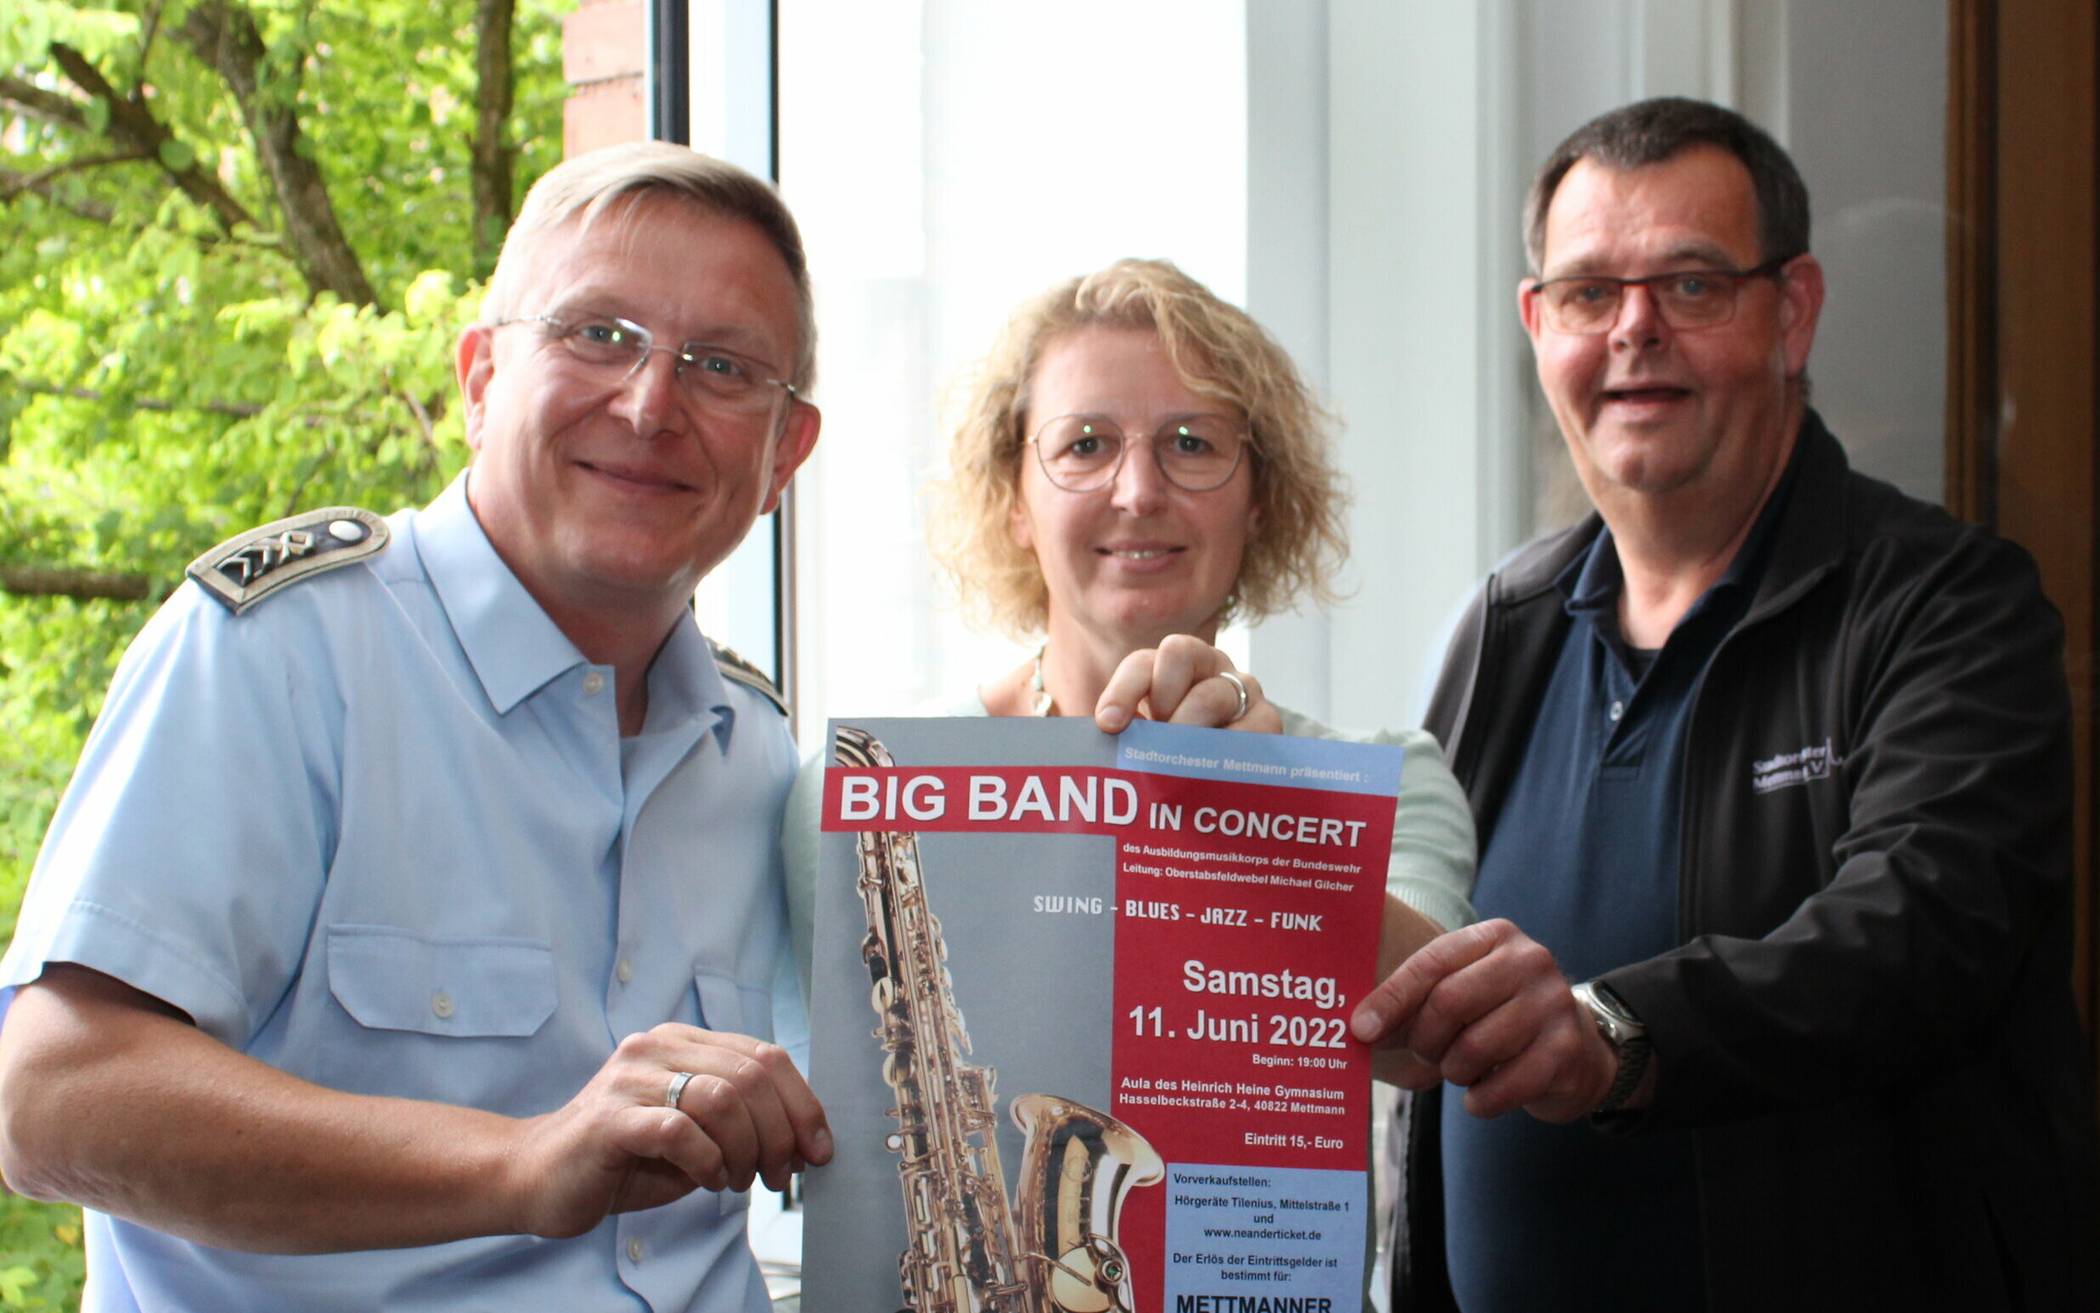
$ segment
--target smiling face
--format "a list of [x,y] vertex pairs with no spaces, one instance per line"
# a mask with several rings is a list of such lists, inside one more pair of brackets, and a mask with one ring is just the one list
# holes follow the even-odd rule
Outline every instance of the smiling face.
[[[814,445],[819,421],[814,407],[782,401],[755,418],[721,414],[695,399],[675,377],[672,353],[658,350],[633,376],[580,363],[541,323],[467,329],[457,351],[469,443],[476,453],[469,485],[470,502],[498,554],[563,628],[584,617],[633,617],[624,623],[657,626],[739,542],[758,515],[773,508],[786,482]],[[537,238],[522,316],[627,318],[648,328],[660,342],[702,342],[734,350],[783,378],[798,349],[794,286],[780,254],[757,228],[677,199],[647,196],[606,213],[585,233],[571,223]]]
[[1045,476],[1032,444],[1019,454],[1019,497],[1010,526],[1016,542],[1034,553],[1047,587],[1049,640],[1054,648],[1081,642],[1113,660],[1177,632],[1211,639],[1258,521],[1251,454],[1222,486],[1205,492],[1188,492],[1168,482],[1148,447],[1152,436],[1171,419],[1225,412],[1225,403],[1190,390],[1151,329],[1089,327],[1072,333],[1045,348],[1031,380],[1025,430],[1032,435],[1051,418],[1075,413],[1105,418],[1129,435],[1128,450],[1112,484],[1094,492],[1074,493],[1057,487]]
[[[1629,288],[1609,331],[1587,336],[1560,333],[1545,321],[1527,280],[1519,308],[1535,349],[1538,378],[1590,497],[1608,516],[1630,500],[1688,498],[1694,505],[1745,490],[1753,510],[1776,480],[1791,446],[1801,407],[1797,382],[1805,369],[1822,295],[1821,271],[1811,256],[1788,262],[1781,277],[1746,280],[1730,322],[1692,330],[1673,329],[1659,318],[1651,294]],[[1656,164],[1620,171],[1583,158],[1563,178],[1547,211],[1541,278],[1585,274],[1630,277],[1701,268],[1747,269],[1762,263],[1750,173],[1730,153],[1700,145]]]

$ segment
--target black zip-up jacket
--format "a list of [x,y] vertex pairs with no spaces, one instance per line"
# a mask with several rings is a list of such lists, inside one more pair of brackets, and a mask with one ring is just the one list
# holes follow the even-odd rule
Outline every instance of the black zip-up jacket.
[[[1658,1064],[1654,1106],[1619,1128],[1694,1127],[1709,1309],[2100,1309],[2100,1180],[2083,1040],[2068,987],[2072,947],[2070,707],[2061,659],[2061,626],[2026,552],[1849,469],[1838,443],[1809,411],[1769,562],[1749,610],[1716,651],[1693,708],[1683,766],[1679,948],[1602,977],[1647,1025]],[[1554,581],[1600,531],[1597,517],[1526,549],[1487,582],[1454,639],[1427,718],[1470,797],[1485,848],[1569,623]],[[1402,1114],[1408,1150],[1395,1308],[1447,1308],[1434,1091]],[[1570,1226],[1611,1226],[1610,1217],[1579,1217]]]

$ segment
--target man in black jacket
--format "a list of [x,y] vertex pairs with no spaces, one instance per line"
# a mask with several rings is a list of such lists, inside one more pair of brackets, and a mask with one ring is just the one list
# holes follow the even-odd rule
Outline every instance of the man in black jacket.
[[1410,1160],[1396,1282],[1398,1308],[2093,1308],[2099,1299],[2094,1128],[2071,992],[2071,742],[2059,623],[2024,552],[1851,470],[1807,400],[1806,370],[1824,292],[1800,176],[1775,142],[1735,113],[1697,102],[1656,99],[1614,111],[1577,130],[1542,168],[1531,194],[1521,308],[1541,383],[1597,515],[1524,550],[1487,582],[1455,639],[1428,716],[1472,801],[1483,838],[1475,925],[1433,940],[1363,1002],[1355,1033],[1395,1048],[1394,1078],[1420,1091],[1405,1117]]

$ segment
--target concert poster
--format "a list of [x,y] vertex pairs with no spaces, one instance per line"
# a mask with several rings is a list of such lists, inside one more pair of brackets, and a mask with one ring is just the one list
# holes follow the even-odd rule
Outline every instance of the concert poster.
[[830,725],[814,925],[811,1076],[837,1141],[834,1162],[807,1174],[803,1307],[828,1310],[1025,1310],[1029,1313],[1335,1313],[1362,1308],[1368,1239],[1370,1055],[1346,1030],[1350,1009],[1374,983],[1400,748],[1140,723],[1111,737],[1081,718],[836,719]]

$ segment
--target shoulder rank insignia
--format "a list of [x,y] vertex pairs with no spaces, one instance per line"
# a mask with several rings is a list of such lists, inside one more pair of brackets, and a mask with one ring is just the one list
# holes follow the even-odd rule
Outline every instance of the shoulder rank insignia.
[[719,671],[723,676],[755,691],[776,706],[783,715],[791,714],[782,694],[764,672],[731,649],[710,639],[709,643]]
[[332,506],[281,519],[236,536],[205,552],[190,564],[186,573],[237,615],[286,584],[370,557],[385,547],[391,535],[384,519],[364,509]]

